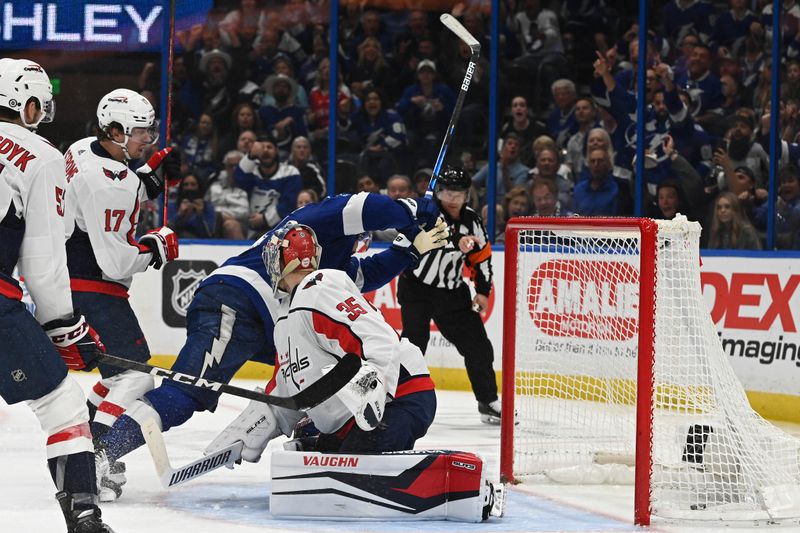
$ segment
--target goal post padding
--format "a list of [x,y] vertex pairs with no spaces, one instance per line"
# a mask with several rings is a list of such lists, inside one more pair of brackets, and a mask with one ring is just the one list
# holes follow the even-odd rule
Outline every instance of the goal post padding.
[[670,519],[711,520],[778,520],[800,518],[799,441],[774,427],[751,410],[743,388],[730,367],[702,297],[699,274],[699,225],[680,216],[673,221],[625,218],[522,218],[510,219],[506,231],[503,355],[503,411],[517,416],[503,418],[501,436],[501,476],[513,482],[610,483],[635,481],[635,522],[648,525],[651,514]]

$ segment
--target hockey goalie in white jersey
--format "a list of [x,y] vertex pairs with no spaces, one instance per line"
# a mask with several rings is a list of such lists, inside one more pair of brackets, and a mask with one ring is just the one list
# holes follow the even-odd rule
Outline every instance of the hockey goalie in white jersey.
[[[271,512],[277,516],[336,518],[368,517],[386,519],[445,519],[477,521],[487,518],[497,493],[487,481],[480,457],[464,452],[412,452],[415,441],[425,435],[435,416],[436,404],[435,388],[420,350],[405,339],[401,339],[344,272],[328,269],[317,270],[321,250],[311,227],[290,223],[265,243],[263,257],[281,305],[275,324],[276,365],[265,393],[283,397],[293,396],[317,382],[347,353],[358,354],[362,368],[348,384],[305,412],[321,432],[314,452],[300,450],[272,452],[272,477]],[[282,434],[289,436],[304,413],[254,402],[213,441],[207,451],[214,451],[238,441],[243,441],[242,459],[256,463],[270,440]],[[449,231],[442,221],[430,239],[446,239]]]

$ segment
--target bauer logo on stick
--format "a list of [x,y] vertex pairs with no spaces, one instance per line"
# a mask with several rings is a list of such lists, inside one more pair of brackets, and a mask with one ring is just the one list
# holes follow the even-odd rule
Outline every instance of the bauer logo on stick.
[[467,91],[471,82],[475,67],[475,63],[471,61],[469,63],[462,83],[461,90]]

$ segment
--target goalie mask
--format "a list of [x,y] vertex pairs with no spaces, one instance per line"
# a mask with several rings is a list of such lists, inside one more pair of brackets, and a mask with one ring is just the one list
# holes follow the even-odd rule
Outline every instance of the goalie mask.
[[272,283],[273,290],[277,293],[279,284],[284,277],[298,268],[315,270],[319,267],[322,250],[318,243],[315,233],[311,228],[293,221],[290,221],[283,227],[276,230],[264,246],[262,257]]
[[[10,109],[19,113],[23,125],[27,128],[33,130],[41,123],[52,122],[55,114],[55,105],[52,94],[52,86],[48,76],[43,68],[38,64],[30,60],[3,58],[0,62],[0,106]],[[36,121],[28,123],[25,118],[24,108],[31,99],[35,100],[42,112]]]
[[129,89],[117,89],[103,96],[98,105],[97,112],[97,118],[100,129],[110,137],[108,130],[113,126],[120,128],[125,137],[123,142],[111,141],[123,149],[126,159],[132,159],[127,150],[128,140],[133,139],[143,144],[154,144],[158,139],[158,129],[153,108],[147,98]]

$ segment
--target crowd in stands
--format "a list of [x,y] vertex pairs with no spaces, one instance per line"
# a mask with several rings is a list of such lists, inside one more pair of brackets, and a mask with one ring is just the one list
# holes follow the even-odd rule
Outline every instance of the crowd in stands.
[[[337,87],[329,87],[329,6],[320,0],[292,0],[282,3],[242,0],[233,3],[217,1],[206,23],[178,33],[179,48],[174,63],[173,143],[184,153],[185,177],[170,199],[169,224],[183,237],[245,239],[259,235],[296,207],[326,196],[331,91],[336,96],[336,192],[373,191],[399,197],[423,195],[470,56],[470,50],[438,22],[438,14],[421,10],[373,8],[369,2],[346,2],[340,7]],[[772,2],[765,0],[653,0],[646,53],[645,174],[645,215],[670,219],[680,212],[703,224],[703,247],[759,249],[766,245],[768,187],[776,188],[776,247],[800,249],[800,18],[800,1],[783,0],[781,57],[771,57]],[[637,64],[639,55],[636,3],[619,0],[504,0],[500,3],[498,147],[488,146],[490,32],[487,2],[456,3],[452,11],[483,45],[484,56],[477,64],[448,158],[473,174],[473,204],[487,214],[488,150],[497,150],[497,239],[502,240],[503,222],[513,215],[610,216],[634,214]],[[780,68],[780,173],[776,183],[769,184],[770,69]],[[156,68],[150,63],[140,75],[140,91],[158,95]]]

